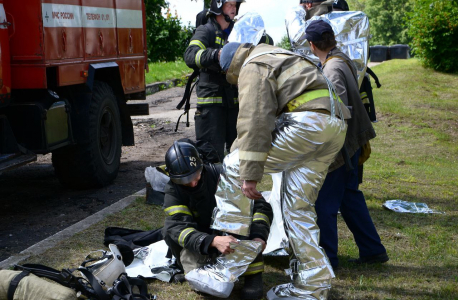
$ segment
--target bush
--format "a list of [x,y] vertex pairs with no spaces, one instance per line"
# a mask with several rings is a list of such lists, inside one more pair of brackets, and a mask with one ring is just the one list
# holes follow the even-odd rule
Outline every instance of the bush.
[[[192,35],[193,28],[189,26],[182,27],[180,23],[180,19],[177,14],[173,14],[168,7],[168,4],[163,0],[145,0],[146,12],[147,44],[148,58],[149,62],[168,61],[174,61],[177,59],[182,57]],[[162,9],[166,9],[166,13],[165,18],[162,14]]]
[[278,43],[274,46],[280,47],[286,50],[291,50],[291,45],[289,40],[288,35],[284,35],[279,43]]
[[458,72],[458,60],[456,56],[458,52],[458,1],[454,0],[416,0],[413,11],[407,15],[408,28],[408,33],[413,39],[411,46],[415,55],[421,60],[423,65],[439,71],[450,72]]

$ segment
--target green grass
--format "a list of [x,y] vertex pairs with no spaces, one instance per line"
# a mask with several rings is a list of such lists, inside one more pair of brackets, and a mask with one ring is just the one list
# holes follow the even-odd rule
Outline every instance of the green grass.
[[145,80],[146,84],[158,82],[162,82],[168,80],[181,78],[190,73],[192,73],[192,69],[186,66],[183,60],[181,60],[174,62],[169,62],[149,63],[149,72],[145,74]]
[[[458,300],[458,120],[458,76],[440,73],[422,68],[416,59],[387,61],[373,68],[383,85],[381,89],[374,89],[379,122],[374,124],[378,137],[372,141],[372,156],[365,165],[364,182],[360,187],[364,192],[371,215],[390,257],[390,261],[384,265],[358,266],[350,265],[346,259],[358,257],[358,251],[350,231],[339,216],[339,255],[342,267],[333,282],[330,299],[425,300],[434,299]],[[146,205],[144,199],[139,198],[135,203],[123,211],[108,217],[103,221],[87,230],[63,242],[58,246],[37,257],[32,257],[29,262],[41,263],[57,268],[76,267],[91,250],[103,248],[103,231],[108,225],[148,230],[162,226],[164,215],[160,208]],[[152,280],[149,284],[150,292],[158,295],[158,299],[209,299],[191,291],[187,284],[174,285]],[[446,214],[424,215],[399,214],[382,209],[382,204],[391,198],[426,203],[430,207]],[[283,270],[288,267],[288,259],[268,257],[266,261],[266,272],[264,277],[265,291],[277,284],[289,281]],[[241,284],[237,283],[230,299],[239,299]],[[270,187],[270,177],[266,176],[259,189],[265,190]]]

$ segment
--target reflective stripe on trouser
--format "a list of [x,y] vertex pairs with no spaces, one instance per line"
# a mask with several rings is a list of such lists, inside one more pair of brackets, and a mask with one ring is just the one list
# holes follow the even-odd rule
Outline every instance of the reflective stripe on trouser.
[[249,265],[247,269],[243,275],[245,276],[248,275],[253,275],[264,271],[264,262],[257,262]]
[[[335,117],[319,113],[303,111],[305,112],[282,113],[277,119],[273,142],[265,166],[265,173],[275,173],[282,172],[282,182],[281,193],[283,218],[290,246],[296,257],[292,262],[291,276],[294,282],[273,288],[274,294],[281,298],[289,296],[308,299],[324,299],[327,295],[331,286],[331,279],[335,276],[323,249],[319,245],[319,230],[316,224],[316,216],[314,205],[319,191],[323,183],[329,167],[342,147],[345,139],[346,127],[342,121]],[[223,171],[216,195],[218,210],[215,216],[214,226],[223,231],[234,232],[246,231],[251,223],[252,200],[246,198],[241,191],[241,183],[238,179],[239,160],[238,149],[227,156],[224,161]]]

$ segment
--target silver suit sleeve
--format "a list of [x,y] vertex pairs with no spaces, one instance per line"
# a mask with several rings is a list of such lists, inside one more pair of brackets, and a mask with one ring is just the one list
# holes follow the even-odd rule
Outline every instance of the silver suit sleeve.
[[213,213],[213,223],[211,227],[213,229],[243,236],[249,236],[250,232],[250,226],[252,221],[253,209],[254,204],[252,200],[246,197],[241,190],[241,183],[239,179],[239,153],[237,149],[226,156],[223,163],[223,169],[215,196],[217,205]]
[[240,241],[238,244],[233,244],[235,251],[231,254],[219,256],[214,264],[209,264],[193,270],[186,275],[187,280],[193,289],[199,291],[216,296],[225,298],[229,296],[234,285],[233,283],[238,280],[238,277],[244,273],[257,256],[262,250],[262,246],[260,242],[248,240]]

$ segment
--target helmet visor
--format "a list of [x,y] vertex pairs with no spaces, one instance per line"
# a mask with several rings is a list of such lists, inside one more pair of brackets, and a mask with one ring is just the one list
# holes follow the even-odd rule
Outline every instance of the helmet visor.
[[171,181],[177,184],[183,185],[188,184],[198,179],[202,171],[203,167],[202,165],[197,171],[193,173],[188,175],[178,176],[176,175],[172,177],[172,176],[170,177]]

